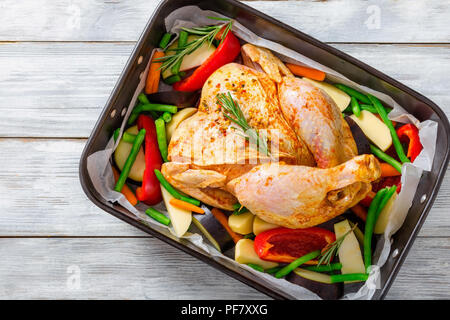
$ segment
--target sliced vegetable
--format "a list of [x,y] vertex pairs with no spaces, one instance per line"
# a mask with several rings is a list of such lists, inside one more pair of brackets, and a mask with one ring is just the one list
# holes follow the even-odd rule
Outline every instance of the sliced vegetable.
[[256,236],[257,235],[265,231],[272,229],[279,228],[280,226],[275,224],[269,223],[263,220],[256,216],[255,217],[253,221],[253,232]]
[[367,104],[372,104],[372,103],[368,96],[354,89],[343,84],[335,84],[335,86],[346,93],[352,97],[356,98],[357,100]]
[[380,163],[381,172],[381,176],[382,178],[385,177],[397,176],[401,175],[401,171],[398,171],[396,168],[389,164],[382,162],[384,163]]
[[396,190],[395,186],[388,189],[383,189],[378,191],[371,204],[369,208],[367,219],[365,227],[364,248],[364,261],[366,272],[369,272],[368,268],[372,265],[372,240],[373,230],[379,215],[381,211]]
[[138,200],[150,205],[155,205],[162,201],[162,197],[158,180],[153,170],[159,170],[162,164],[162,160],[157,146],[156,129],[153,120],[149,117],[144,115],[140,115],[137,122],[139,129],[145,129],[146,132],[145,137],[145,169],[141,187],[136,188],[136,193]]
[[[145,157],[143,148],[141,147],[131,168],[128,177],[134,181],[141,182],[143,179],[145,168]],[[132,148],[132,144],[126,142],[122,139],[118,144],[115,150],[114,155],[114,159],[117,166],[119,170],[122,170],[130,152]],[[135,135],[137,135],[139,131],[137,126],[134,126],[127,129],[124,133],[129,133]]]
[[228,224],[233,231],[239,234],[245,235],[251,233],[253,229],[253,221],[255,216],[250,212],[248,212],[238,215],[233,215],[233,214],[228,217]]
[[281,278],[285,276],[301,265],[306,263],[307,262],[316,258],[320,255],[320,250],[315,250],[317,251],[310,252],[295,260],[277,272],[275,275],[276,278]]
[[406,157],[406,156],[404,152],[403,147],[401,143],[393,125],[391,121],[388,117],[386,111],[381,103],[375,96],[369,95],[368,96],[372,104],[374,105],[383,121],[389,129],[390,133],[392,137],[392,142],[399,158],[402,163],[409,162],[411,161]]
[[164,50],[165,50],[171,39],[172,35],[171,33],[165,33],[161,39],[160,44],[159,42],[159,47]]
[[325,265],[311,266],[307,266],[303,267],[303,269],[317,272],[329,272],[339,270],[343,269],[342,268],[342,264],[340,263],[331,263],[333,264]]
[[359,117],[355,115],[349,116],[362,130],[368,139],[370,140],[382,150],[384,151],[388,149],[392,144],[392,138],[390,132],[388,128],[384,123],[373,114],[366,110],[362,110]]
[[331,280],[329,275],[308,270],[301,268],[297,268],[286,277],[288,281],[301,286],[317,294],[320,298],[328,300],[335,300],[340,298],[343,294],[343,284],[339,283],[331,284]]
[[350,104],[351,98],[349,95],[330,84],[323,82],[319,82],[305,77],[302,79],[323,90],[331,97],[338,107],[341,112],[343,112],[347,107]]
[[201,205],[200,204],[200,201],[195,199],[190,198],[182,195],[174,188],[170,185],[159,170],[155,169],[154,172],[156,177],[166,190],[177,199],[185,201],[197,206]]
[[[232,230],[228,224],[228,219],[226,215],[220,210],[216,208],[212,208],[211,212],[218,221],[219,221],[229,234],[235,243],[242,239],[242,236],[236,233]],[[250,239],[245,239],[248,240]]]
[[372,201],[375,196],[375,192],[371,191],[370,191],[363,200],[362,199],[359,203],[368,208],[370,205]]
[[184,108],[179,111],[175,114],[173,115],[172,119],[166,126],[166,136],[168,140],[169,141],[170,141],[173,134],[180,124],[185,120],[190,117],[197,112],[197,108]]
[[177,198],[172,198],[170,201],[171,204],[176,207],[182,209],[195,212],[200,214],[204,214],[204,210],[201,208],[190,203],[181,200],[175,199]]
[[365,273],[365,269],[363,259],[358,241],[347,219],[338,223],[334,224],[334,228],[337,239],[347,234],[344,239],[338,250],[339,260],[342,265],[341,274],[361,273]]
[[124,164],[118,180],[115,186],[114,190],[120,193],[122,189],[133,165],[140,149],[145,137],[145,129],[141,129],[137,135],[137,136],[134,143],[131,148],[131,150]]
[[287,63],[285,64],[294,75],[302,77],[306,77],[310,79],[318,81],[324,81],[326,76],[325,72],[319,70],[304,66]]
[[177,111],[177,107],[172,105],[154,104],[149,103],[151,104],[141,104],[134,108],[129,117],[128,122],[129,125],[133,124],[136,120],[141,112],[151,112],[149,111],[165,112],[176,113]]
[[175,199],[161,184],[160,188],[165,205],[167,210],[176,236],[179,237],[183,236],[189,228],[191,224],[192,220],[192,213],[191,211],[179,208],[173,205],[171,201]]
[[205,211],[205,215],[197,215],[193,216],[193,222],[195,218],[202,227],[199,227],[196,223],[196,225],[205,236],[219,251],[223,252],[233,247],[235,244],[233,240],[229,234],[219,221],[217,220],[211,212],[206,206],[202,205],[202,207]]
[[364,234],[361,230],[357,225],[350,221],[348,222],[353,230],[353,234],[354,233],[357,239],[361,249],[363,249],[364,243]]
[[171,220],[163,214],[155,209],[150,207],[145,212],[146,214],[155,220],[167,226],[168,225],[171,223]]
[[[205,41],[203,44],[190,54],[184,56],[180,65],[179,71],[187,71],[191,69],[195,68],[199,66],[204,62],[213,54],[216,49],[215,45],[210,45]],[[165,79],[173,75],[171,68],[167,68],[162,74]],[[189,35],[187,39],[187,43],[197,40],[201,37],[197,35]],[[170,50],[176,49],[178,46],[178,39],[168,47],[167,51],[170,52]]]
[[361,113],[361,109],[357,100],[353,97],[351,97],[351,105],[353,114],[357,117],[359,117]]
[[157,141],[162,158],[164,162],[168,162],[168,151],[167,140],[166,136],[165,123],[163,119],[159,118],[159,119],[155,120],[156,131],[157,137]]
[[380,159],[391,165],[393,167],[399,172],[401,173],[402,164],[382,151],[380,149],[373,145],[370,145],[371,150],[374,155]]
[[383,234],[389,221],[395,202],[397,198],[398,197],[396,192],[395,191],[381,211],[376,222],[373,233],[378,234]]
[[[132,190],[125,184],[123,187],[121,192],[126,198],[130,203],[130,204],[134,206],[137,205],[138,201]],[[113,166],[112,169],[114,177],[116,184],[120,174],[119,173]]]
[[368,139],[363,131],[355,121],[349,116],[345,116],[345,118],[344,118],[349,126],[351,132],[356,144],[358,153],[359,155],[364,154],[369,154],[371,153],[370,148],[370,144]]
[[423,147],[420,140],[418,128],[412,124],[405,124],[397,130],[397,134],[401,142],[402,141],[409,141],[408,147],[407,156],[413,162],[420,153],[422,151]]
[[[152,61],[149,67],[149,68],[146,80],[145,89],[145,93],[150,94],[157,92],[158,92],[161,73],[160,66],[161,68],[161,63],[154,60],[164,57],[164,52],[160,51],[155,51],[152,57]],[[169,39],[170,41],[170,36]]]
[[192,221],[194,224],[213,246],[220,252],[222,252],[222,248],[221,247],[214,237],[205,227],[196,217],[192,217]]
[[201,89],[209,76],[216,70],[224,65],[233,61],[240,53],[240,42],[232,32],[228,32],[222,42],[214,52],[202,65],[195,70],[192,75],[185,79],[174,84],[173,88],[178,91],[193,91]]
[[278,266],[278,264],[274,262],[271,262],[260,259],[254,250],[254,244],[253,240],[247,239],[241,239],[236,243],[235,250],[235,261],[242,264],[246,264],[250,263],[258,265],[265,269],[273,268]]
[[272,229],[258,234],[255,239],[255,249],[258,255],[262,259],[272,261],[289,263],[303,256],[309,252],[317,250],[321,250],[336,240],[334,233],[322,228],[316,227],[301,229],[292,229],[281,227],[280,228]]

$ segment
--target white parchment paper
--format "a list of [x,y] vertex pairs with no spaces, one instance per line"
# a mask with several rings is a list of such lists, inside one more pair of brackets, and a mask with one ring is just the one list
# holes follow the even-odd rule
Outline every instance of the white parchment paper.
[[[404,123],[414,123],[419,129],[420,138],[424,148],[413,164],[404,164],[402,168],[402,189],[397,199],[384,235],[378,242],[373,261],[377,261],[376,266],[381,267],[386,261],[389,256],[391,247],[390,238],[402,225],[411,206],[423,170],[431,170],[435,151],[437,128],[437,122],[428,120],[421,123],[413,116],[405,111],[399,104],[386,94],[371,89],[353,82],[335,71],[275,42],[261,38],[235,20],[232,31],[241,39],[249,43],[270,49],[284,61],[303,64],[326,72],[328,79],[345,84],[363,92],[372,94],[393,108],[389,115],[389,119]],[[88,173],[96,190],[104,199],[113,203],[118,203],[135,215],[144,223],[159,230],[167,229],[173,234],[172,227],[167,227],[146,216],[144,212],[145,206],[139,205],[135,207],[131,205],[121,193],[114,191],[114,180],[110,163],[111,156],[117,144],[111,139],[104,150],[96,152],[88,157],[87,162]],[[216,260],[225,260],[250,272],[271,287],[280,288],[288,294],[297,299],[317,299],[318,296],[306,289],[282,279],[277,279],[270,275],[259,272],[245,265],[241,265],[229,258],[223,255],[203,240],[202,235],[187,233],[183,238],[188,240]],[[186,6],[172,12],[165,20],[166,29],[174,33],[178,33],[181,27],[190,27],[223,23],[219,21],[209,19],[210,16],[219,17],[225,17],[213,11],[203,10],[195,6]],[[377,268],[373,268],[368,281],[355,293],[347,294],[344,299],[370,299],[375,292],[377,283],[379,283],[379,272],[376,272]],[[121,126],[120,137],[121,137],[128,118],[137,101],[137,97],[143,90],[145,84],[146,74],[141,79],[131,100]],[[167,213],[162,202],[156,208],[163,212]],[[161,86],[160,91],[168,90],[166,86]],[[147,74],[151,58],[146,67]]]

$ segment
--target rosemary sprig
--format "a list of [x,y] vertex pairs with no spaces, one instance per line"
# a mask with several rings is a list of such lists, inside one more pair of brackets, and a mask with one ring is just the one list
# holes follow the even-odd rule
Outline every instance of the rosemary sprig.
[[160,69],[164,71],[169,68],[170,68],[182,60],[185,56],[190,54],[202,46],[207,42],[210,47],[213,41],[224,26],[225,26],[224,31],[221,37],[220,43],[222,43],[228,33],[232,27],[232,20],[227,18],[207,17],[215,20],[228,21],[226,24],[210,26],[189,28],[181,28],[190,34],[200,35],[200,38],[194,40],[181,47],[168,50],[166,50],[174,53],[154,60],[158,62],[162,62]]
[[216,96],[217,100],[217,103],[221,106],[224,116],[234,123],[238,125],[242,129],[244,137],[252,142],[256,142],[259,149],[267,155],[270,154],[268,150],[267,142],[265,138],[260,136],[259,132],[251,127],[248,123],[238,103],[234,101],[229,91],[228,94],[221,93]]
[[340,247],[348,234],[353,231],[357,227],[357,223],[353,225],[353,226],[350,230],[330,244],[326,246],[325,250],[323,251],[319,257],[318,263],[317,266],[319,266],[324,263],[326,263],[326,265],[330,265],[332,258],[338,254],[339,250]]

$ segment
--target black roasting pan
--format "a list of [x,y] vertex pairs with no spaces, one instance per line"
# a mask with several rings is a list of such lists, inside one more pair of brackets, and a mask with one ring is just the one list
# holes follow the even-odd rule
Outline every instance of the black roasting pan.
[[159,5],[149,20],[103,110],[88,140],[81,157],[79,171],[82,187],[89,199],[99,207],[118,218],[169,244],[190,254],[235,278],[274,298],[281,299],[293,299],[290,295],[275,287],[262,283],[250,273],[229,263],[215,261],[186,240],[178,239],[163,230],[157,230],[140,222],[123,208],[103,200],[95,190],[87,172],[87,157],[97,151],[104,149],[112,134],[113,129],[118,127],[122,121],[122,109],[128,105],[148,61],[153,48],[157,46],[164,32],[164,18],[174,10],[187,5],[196,5],[203,9],[213,10],[233,18],[262,37],[277,42],[337,71],[355,82],[388,94],[408,111],[421,121],[429,119],[438,122],[438,137],[435,157],[431,172],[424,172],[411,208],[403,225],[393,238],[391,254],[386,263],[381,269],[381,288],[376,291],[372,299],[383,299],[387,293],[395,278],[434,201],[444,176],[449,160],[449,147],[450,127],[447,117],[441,109],[427,98],[379,71],[344,53],[235,0],[163,0]]

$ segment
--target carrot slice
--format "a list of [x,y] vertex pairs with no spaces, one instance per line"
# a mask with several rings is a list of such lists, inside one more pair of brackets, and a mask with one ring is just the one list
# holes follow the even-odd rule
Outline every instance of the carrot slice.
[[173,198],[168,202],[171,204],[176,207],[187,210],[188,211],[192,211],[197,213],[204,214],[204,210],[201,208],[197,206],[187,202],[174,198]]
[[[138,201],[132,190],[125,184],[123,187],[121,192],[132,205],[135,206],[138,202]],[[120,176],[118,171],[113,167],[112,168],[114,176],[115,181],[116,183],[119,177]]]
[[242,236],[232,231],[228,224],[228,219],[226,215],[223,212],[216,208],[213,208],[211,211],[214,216],[219,222],[224,227],[231,237],[235,243],[236,243],[243,238]]
[[160,68],[162,63],[163,62],[155,62],[155,60],[159,58],[164,57],[164,52],[160,51],[155,51],[153,55],[151,64],[150,65],[146,81],[145,92],[146,94],[150,94],[154,93],[158,91],[159,83],[161,72]]
[[288,63],[286,63],[286,65],[293,74],[297,76],[306,77],[315,80],[319,81],[323,81],[325,79],[326,75],[324,72],[319,70],[304,66],[297,65]]
[[351,208],[350,209],[351,211],[362,220],[365,221],[366,221],[367,217],[367,210],[362,206],[358,204]]
[[381,177],[385,177],[400,176],[401,174],[401,173],[388,163],[380,163],[381,173]]

